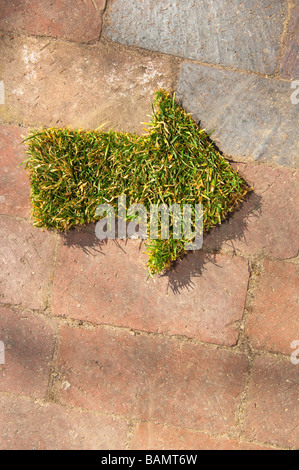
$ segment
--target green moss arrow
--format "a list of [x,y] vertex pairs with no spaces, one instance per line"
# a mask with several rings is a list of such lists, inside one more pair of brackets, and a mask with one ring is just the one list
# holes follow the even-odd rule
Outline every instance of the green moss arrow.
[[[139,136],[111,131],[107,133],[96,131],[75,131],[68,129],[48,129],[40,131],[32,131],[26,140],[28,145],[26,165],[31,181],[32,214],[35,226],[62,231],[66,231],[74,226],[80,226],[97,221],[96,208],[102,204],[109,203],[117,211],[118,197],[126,195],[128,205],[142,204],[150,211],[151,204],[181,204],[203,204],[203,223],[205,232],[220,223],[234,210],[250,189],[246,183],[240,176],[218,152],[208,136],[176,102],[174,96],[162,90],[156,93],[156,99],[153,105],[153,116],[147,136]],[[185,240],[176,240],[171,237],[166,240],[151,240],[146,243],[149,256],[148,267],[151,274],[159,273],[168,268],[184,251]]]

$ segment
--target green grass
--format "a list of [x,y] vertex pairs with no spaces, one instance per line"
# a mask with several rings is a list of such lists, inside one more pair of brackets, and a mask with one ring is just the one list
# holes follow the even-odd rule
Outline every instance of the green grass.
[[[48,129],[40,131],[31,131],[27,140],[28,144],[26,166],[31,182],[32,214],[35,226],[64,232],[75,226],[81,226],[98,220],[95,214],[98,205],[108,203],[117,210],[118,197],[123,195],[127,196],[127,205],[138,203],[144,205],[149,212],[151,204],[203,204],[204,212],[203,217],[204,233],[220,223],[234,210],[250,189],[246,183],[240,176],[218,152],[209,137],[175,101],[175,96],[161,90],[157,92],[153,108],[153,115],[148,134],[141,136],[110,131],[106,133],[98,131],[75,131],[68,129]],[[170,268],[171,264],[183,254],[186,240],[176,240],[172,238],[165,240],[147,240],[148,266],[150,274],[160,273]]]

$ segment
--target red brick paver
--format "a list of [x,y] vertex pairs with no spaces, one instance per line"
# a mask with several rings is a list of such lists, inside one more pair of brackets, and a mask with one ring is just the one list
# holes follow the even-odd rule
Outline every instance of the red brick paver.
[[30,213],[30,189],[29,180],[23,167],[19,167],[26,157],[23,143],[22,145],[23,136],[26,136],[26,129],[13,126],[0,126],[0,140],[1,144],[0,155],[0,214],[4,214],[13,215],[21,217],[27,217]]
[[299,431],[298,427],[299,415],[298,399],[299,393],[299,387],[298,383],[299,375],[299,366],[293,365],[290,360],[282,359],[275,357],[261,357],[257,359],[253,369],[248,392],[248,404],[246,412],[245,427],[244,435],[248,438],[283,446],[299,448]]
[[98,40],[101,34],[102,22],[102,15],[107,0],[60,0],[55,2],[48,0],[29,0],[7,2],[7,0],[0,0],[0,30],[21,30],[33,35],[49,36],[79,42],[86,43]]
[[299,266],[283,262],[274,262],[266,260],[264,264],[264,271],[262,275],[254,298],[252,310],[249,314],[246,331],[250,338],[253,347],[257,349],[266,350],[288,354],[292,354],[291,345],[293,341],[299,339],[299,330],[298,326],[299,310]]
[[0,340],[4,343],[5,351],[5,365],[0,365],[0,391],[9,392],[14,394],[29,395],[36,397],[44,397],[47,392],[51,362],[53,357],[54,347],[54,333],[52,328],[46,319],[31,312],[17,312],[7,308],[0,307]]
[[299,246],[298,232],[299,218],[298,206],[299,202],[299,174],[287,169],[274,169],[265,165],[239,164],[234,165],[248,183],[254,187],[254,192],[238,211],[233,214],[229,221],[211,231],[204,241],[205,245],[215,249],[222,248],[229,251],[235,250],[247,255],[264,255],[284,259],[298,256]]
[[0,223],[0,260],[1,264],[0,277],[0,302],[23,306],[35,309],[41,309],[45,307],[50,285],[52,273],[53,256],[56,244],[56,237],[50,233],[44,233],[40,230],[33,228],[29,222],[4,216],[1,216]]
[[247,374],[248,364],[245,356],[225,350],[216,350],[186,343],[178,344],[170,339],[143,335],[132,336],[129,332],[123,331],[115,332],[109,329],[101,328],[91,331],[80,329],[64,328],[61,333],[61,341],[58,353],[58,363],[60,378],[67,387],[62,385],[59,390],[59,399],[65,404],[147,420],[157,420],[162,423],[214,432],[231,430],[236,424],[235,415],[238,409]]
[[98,323],[129,327],[134,329],[195,337],[205,341],[219,344],[234,345],[239,335],[238,322],[243,315],[249,275],[247,262],[237,257],[221,256],[212,257],[201,253],[192,254],[178,264],[176,274],[147,281],[145,247],[140,248],[139,242],[119,242],[119,246],[112,241],[100,251],[100,245],[94,233],[77,232],[70,235],[67,244],[61,247],[58,253],[52,304],[54,314]]
[[213,437],[203,433],[182,429],[173,428],[166,426],[158,425],[150,423],[139,423],[136,427],[133,434],[131,445],[131,449],[142,450],[270,450],[270,447],[256,445],[249,443],[223,437]]
[[69,409],[53,404],[43,404],[34,402],[26,398],[10,397],[0,394],[0,420],[1,424],[0,443],[1,450],[78,450],[125,449],[128,426],[124,420],[100,415],[94,415],[88,412]]

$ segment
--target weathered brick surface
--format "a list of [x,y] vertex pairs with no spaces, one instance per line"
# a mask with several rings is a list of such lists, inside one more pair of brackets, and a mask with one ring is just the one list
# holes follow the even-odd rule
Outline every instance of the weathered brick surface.
[[24,398],[11,398],[0,394],[0,450],[7,450],[126,450],[126,436],[128,427],[125,421],[112,417],[97,415],[93,415],[88,412],[73,409],[69,409],[53,404],[43,405]]
[[299,294],[298,290],[299,282],[299,266],[281,262],[264,261],[264,271],[258,284],[253,303],[252,309],[248,318],[246,331],[250,338],[253,347],[257,349],[266,350],[288,354],[292,354],[291,343],[299,338],[298,317],[299,319]]
[[298,383],[299,373],[299,367],[292,364],[290,360],[282,360],[276,357],[261,357],[256,360],[251,377],[248,394],[248,402],[244,426],[244,435],[251,439],[256,439],[261,442],[277,444],[286,447],[294,447],[298,450],[299,444],[298,422],[299,418],[298,395],[299,389]]
[[236,68],[272,74],[275,70],[278,62],[280,46],[280,40],[288,8],[287,0],[269,3],[265,0],[230,1],[228,6],[227,2],[216,2],[212,0],[204,0],[197,2],[190,0],[160,0],[153,2],[149,0],[140,0],[136,3],[129,0],[114,0],[111,4],[107,25],[104,31],[112,40],[129,45],[136,45],[146,49],[159,51],[209,63],[230,66]]
[[0,261],[1,265],[0,276],[0,303],[7,303],[35,309],[40,309],[44,307],[48,293],[52,272],[53,255],[56,243],[56,237],[49,232],[44,233],[39,229],[34,228],[27,222],[4,216],[1,216],[0,233]]
[[288,27],[286,42],[284,52],[281,63],[281,69],[280,69],[282,77],[288,79],[299,79],[299,5],[297,5],[292,14]]
[[235,166],[248,183],[254,187],[254,193],[250,195],[249,200],[242,205],[240,209],[233,214],[229,221],[211,231],[204,241],[204,245],[213,248],[239,252],[250,255],[264,255],[282,259],[296,257],[299,249],[298,233],[299,217],[298,209],[299,199],[298,189],[299,181],[299,175],[285,169],[273,169],[266,166],[239,164]]
[[69,386],[60,385],[58,396],[62,403],[147,420],[153,420],[172,425],[215,432],[224,432],[235,427],[235,414],[239,405],[247,374],[248,365],[246,357],[226,350],[217,350],[187,343],[180,344],[168,338],[138,335],[133,336],[127,331],[116,332],[102,327],[93,331],[64,327],[61,333],[61,339],[58,355],[58,365],[61,375],[60,379]]
[[60,0],[56,1],[46,0],[22,0],[14,1],[0,0],[0,30],[9,31],[16,30],[25,32],[34,35],[51,36],[51,37],[67,39],[73,41],[85,43],[96,41],[100,37],[102,25],[102,17],[106,2],[106,0]]
[[131,449],[134,450],[238,450],[270,450],[270,447],[256,445],[249,443],[223,437],[213,437],[203,433],[182,429],[148,423],[141,423],[136,425],[131,442]]
[[289,82],[263,78],[255,75],[242,74],[194,64],[185,63],[182,67],[177,93],[178,97],[187,111],[192,113],[196,121],[201,121],[201,125],[210,132],[215,131],[212,137],[224,153],[237,159],[241,157],[248,157],[260,161],[268,161],[292,167],[298,167],[298,106],[291,104],[292,89]]
[[9,392],[16,394],[29,395],[36,397],[42,397],[46,395],[52,358],[54,349],[54,335],[53,330],[49,323],[43,318],[28,312],[16,312],[7,308],[0,307],[0,340],[4,343],[5,349],[5,365],[0,365],[0,391]]
[[16,37],[13,41],[7,34],[0,40],[1,56],[1,80],[5,82],[6,96],[6,105],[0,107],[0,118],[6,122],[15,122],[22,123],[26,126],[71,126],[75,128],[97,128],[105,122],[107,129],[113,128],[123,131],[144,133],[144,123],[149,121],[148,115],[152,114],[153,93],[159,88],[174,89],[177,77],[176,67],[172,67],[172,61],[167,57],[140,51],[128,50],[120,46],[111,44],[101,44],[87,47],[82,45],[58,42],[49,38]]
[[19,166],[25,159],[25,146],[21,143],[26,133],[25,129],[12,126],[0,126],[0,140],[1,144],[0,157],[0,213],[5,214],[26,217],[30,214],[30,189],[29,180],[23,166]]
[[201,252],[192,254],[179,263],[176,269],[170,276],[147,280],[145,247],[140,248],[139,242],[128,241],[117,244],[112,241],[100,251],[100,245],[94,233],[74,232],[67,238],[67,244],[61,246],[58,252],[52,299],[52,309],[54,314],[102,324],[109,324],[141,330],[196,337],[204,341],[220,344],[234,345],[239,335],[238,321],[242,318],[245,304],[249,275],[247,262],[237,257],[225,256],[208,256]]

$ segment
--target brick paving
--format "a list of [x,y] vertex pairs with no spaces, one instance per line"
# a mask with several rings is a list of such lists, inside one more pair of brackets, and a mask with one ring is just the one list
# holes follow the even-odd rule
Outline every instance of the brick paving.
[[139,450],[175,450],[179,449],[200,450],[271,450],[271,447],[255,445],[247,442],[221,437],[214,437],[208,434],[182,429],[150,423],[139,423],[135,429],[132,440],[132,449]]
[[27,0],[8,2],[5,0],[0,0],[0,7],[1,14],[0,19],[0,30],[9,31],[24,31],[30,35],[41,36],[48,36],[65,39],[76,42],[83,43],[91,43],[99,40],[101,33],[103,11],[106,5],[106,0],[86,0],[83,2],[79,0],[61,0],[58,2],[47,0],[40,1],[36,0]]
[[[208,349],[201,345],[177,342],[165,337],[149,337],[139,334],[131,335],[129,331],[118,331],[99,328],[89,332],[81,329],[64,328],[61,333],[61,344],[58,350],[57,366],[63,381],[58,392],[59,400],[65,404],[117,414],[143,420],[150,420],[195,429],[201,428],[211,432],[225,432],[232,429],[236,424],[235,416],[245,384],[248,370],[248,359],[242,354],[235,354],[231,351]],[[64,387],[63,383],[70,383],[71,387]]]
[[21,123],[25,127],[37,127],[41,125],[51,127],[71,126],[73,128],[96,128],[105,123],[108,130],[112,128],[127,132],[144,133],[142,122],[148,122],[152,109],[152,99],[154,91],[159,88],[174,89],[178,75],[178,65],[174,59],[160,54],[152,54],[139,50],[133,50],[114,44],[100,42],[88,47],[75,43],[58,41],[52,38],[42,38],[8,33],[3,35],[1,42],[1,76],[6,88],[6,106],[0,107],[0,117],[4,122]]
[[259,357],[255,362],[252,372],[251,379],[248,390],[248,402],[245,410],[246,414],[243,426],[245,436],[251,439],[256,439],[263,442],[270,442],[282,445],[288,447],[293,446],[298,449],[298,368],[289,361],[282,358],[274,357]]
[[103,32],[113,40],[128,45],[133,45],[211,64],[228,66],[244,70],[267,73],[274,73],[278,62],[280,41],[288,10],[288,0],[270,3],[265,0],[248,0],[244,2],[240,0],[231,0],[229,7],[226,1],[216,3],[212,0],[205,0],[198,2],[191,0],[158,0],[153,3],[151,0],[140,0],[136,3],[129,0],[113,1],[109,6],[109,20]]
[[40,310],[44,309],[46,305],[53,272],[53,264],[54,252],[56,244],[56,237],[51,233],[46,233],[31,226],[29,221],[12,217],[1,216],[0,237],[0,248],[1,264],[0,281],[1,291],[0,298],[2,303],[7,304],[19,305],[33,309]]
[[[251,343],[255,349],[266,349],[270,351],[283,353],[287,355],[289,352],[289,346],[293,340],[293,336],[298,324],[298,286],[299,266],[278,261],[272,261],[266,260],[258,284],[258,288],[254,299],[250,316],[248,319],[247,330]],[[283,322],[280,314],[283,310]]]
[[291,105],[290,97],[292,92],[289,82],[272,79],[250,74],[239,73],[234,71],[222,70],[196,64],[185,63],[182,68],[178,89],[178,96],[186,110],[194,116],[208,132],[213,132],[213,138],[220,147],[222,151],[236,159],[250,157],[257,161],[272,162],[293,167],[298,167],[298,134],[293,132],[293,122],[298,119],[298,107]]
[[9,365],[1,371],[1,379],[0,390],[3,392],[31,396],[37,398],[41,398],[45,396],[47,392],[49,377],[55,342],[55,333],[50,321],[46,318],[25,310],[20,311],[10,308],[0,307],[1,319],[0,329],[1,339],[5,345],[5,362]]
[[[277,2],[234,0],[228,10],[225,2],[160,0],[156,2],[123,0],[62,2],[0,2],[0,79],[5,85],[5,104],[0,104],[0,339],[5,345],[5,364],[0,365],[0,449],[69,449],[248,450],[299,449],[298,368],[294,344],[299,344],[298,198],[298,105],[291,102],[291,80],[298,80],[298,7],[293,0]],[[19,166],[25,157],[22,139],[29,127],[64,126],[95,128],[102,124],[124,131],[141,133],[151,111],[152,92],[161,87],[174,90],[186,109],[213,134],[213,138],[255,191],[232,217],[205,237],[202,251],[188,254],[168,275],[146,281],[146,257],[138,241],[98,244],[92,225],[63,236],[33,228],[30,221],[29,184],[25,170]],[[190,15],[182,8],[187,2]]]
[[234,165],[246,180],[254,189],[254,194],[244,203],[239,211],[233,214],[229,221],[219,229],[218,226],[206,236],[205,245],[213,250],[221,249],[226,252],[241,254],[251,257],[262,256],[279,259],[293,259],[298,255],[298,238],[296,234],[299,221],[298,205],[299,201],[298,187],[299,181],[298,171],[294,172],[288,169],[272,168],[267,165],[256,165],[239,163]]
[[284,78],[297,80],[299,76],[299,59],[298,55],[299,39],[299,5],[297,5],[295,9],[292,13],[290,21],[288,27],[285,41],[286,45],[284,50],[280,68],[281,76]]
[[30,214],[30,187],[28,183],[28,179],[26,173],[20,165],[24,160],[24,149],[22,143],[22,136],[26,136],[26,129],[13,126],[8,126],[2,125],[0,128],[0,137],[2,145],[2,149],[0,157],[0,164],[1,168],[0,177],[0,213],[13,216],[17,216],[25,218]]

